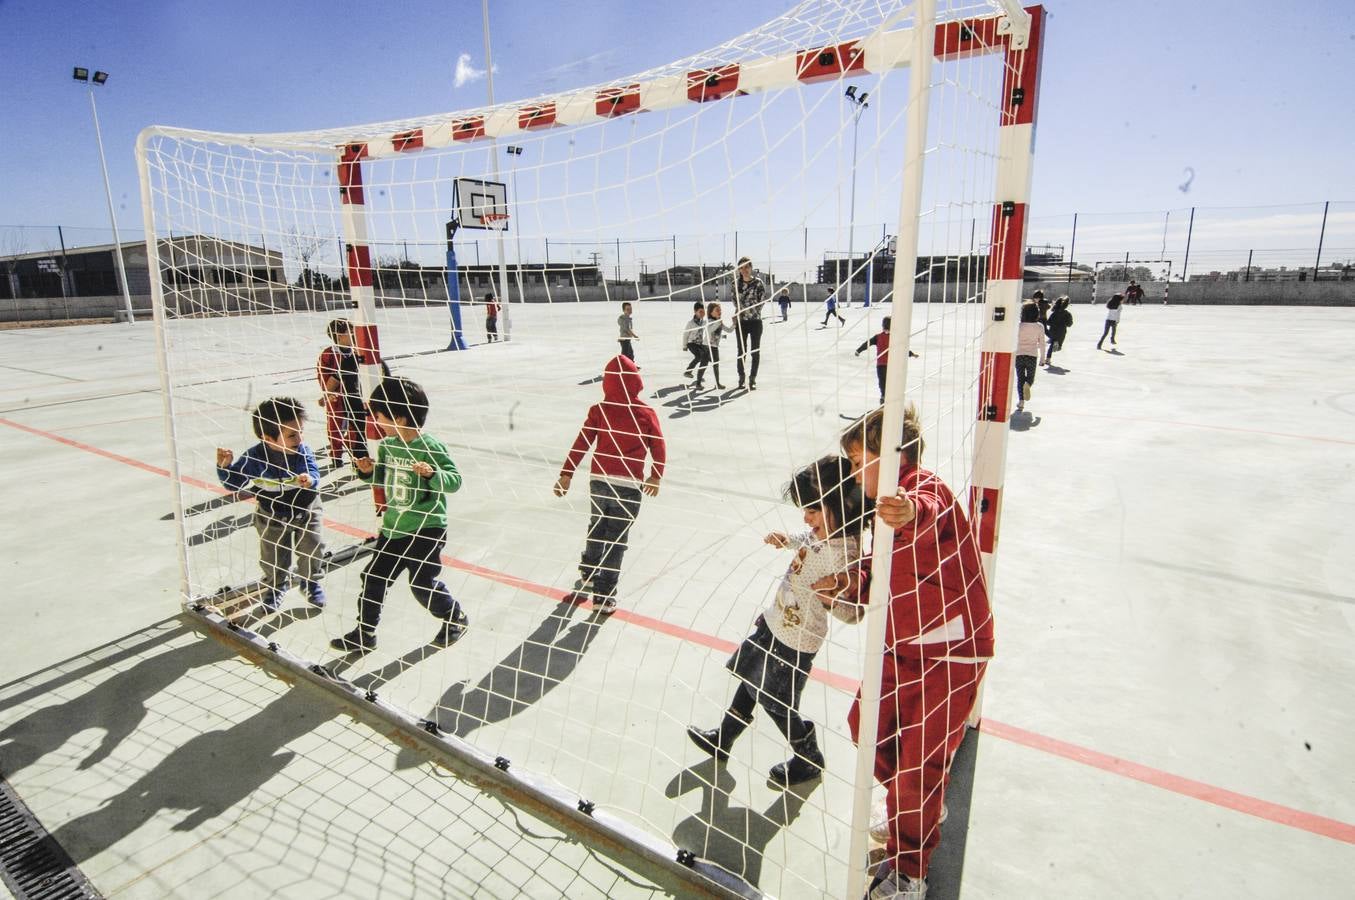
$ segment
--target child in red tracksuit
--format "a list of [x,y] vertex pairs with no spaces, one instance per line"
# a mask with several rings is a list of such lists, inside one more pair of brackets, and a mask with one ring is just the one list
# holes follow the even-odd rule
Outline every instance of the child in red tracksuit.
[[[917,465],[923,446],[916,409],[906,411],[898,492],[892,497],[878,497],[879,455],[882,442],[883,410],[876,410],[845,431],[840,442],[867,497],[877,498],[877,516],[894,529],[890,586],[874,775],[885,786],[889,826],[888,861],[872,888],[871,897],[925,897],[928,862],[940,839],[940,820],[951,761],[960,744],[988,660],[994,653],[993,623],[978,544],[962,506],[938,476]],[[859,741],[860,695],[847,718],[854,738]]]
[[[657,413],[640,398],[643,385],[635,363],[621,354],[608,361],[603,372],[603,401],[590,407],[582,427],[572,445],[553,490],[561,498],[568,492],[574,472],[589,448],[593,449],[589,486],[590,516],[587,537],[580,563],[580,576],[567,600],[577,603],[591,598],[595,609],[607,616],[617,609],[616,591],[621,562],[626,550],[629,531],[638,515],[642,494],[656,497],[666,461],[666,449]],[[646,459],[650,462],[649,476],[645,476]]]
[[363,432],[366,420],[366,413],[359,380],[359,358],[354,346],[353,324],[347,319],[339,318],[331,321],[326,328],[332,344],[321,353],[317,362],[317,377],[322,391],[321,406],[326,410],[326,425],[329,442],[329,457],[334,466],[340,465],[345,455],[355,457],[367,455]]

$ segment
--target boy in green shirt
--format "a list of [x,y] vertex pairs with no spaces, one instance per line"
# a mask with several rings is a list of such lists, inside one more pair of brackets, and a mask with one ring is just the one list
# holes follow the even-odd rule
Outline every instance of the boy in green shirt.
[[358,626],[349,633],[331,641],[332,648],[348,652],[365,652],[376,647],[375,633],[388,587],[403,572],[407,572],[413,597],[444,623],[432,643],[446,647],[462,635],[470,621],[438,576],[441,570],[440,553],[446,541],[446,494],[457,491],[463,481],[443,442],[421,432],[429,410],[427,395],[420,386],[405,378],[386,378],[374,390],[367,405],[385,437],[378,445],[376,459],[360,457],[353,460],[359,478],[385,489],[386,505],[373,557],[363,572]]

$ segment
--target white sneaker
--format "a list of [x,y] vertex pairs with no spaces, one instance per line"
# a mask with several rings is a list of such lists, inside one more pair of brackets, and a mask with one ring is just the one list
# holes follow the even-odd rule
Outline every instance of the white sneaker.
[[871,890],[868,896],[868,900],[925,900],[928,888],[926,881],[909,877],[892,870],[884,879]]
[[[877,844],[887,844],[889,837],[889,824],[886,799],[881,796],[872,807],[869,825],[869,838]],[[943,803],[938,822],[938,826],[944,823],[948,817],[948,807]]]

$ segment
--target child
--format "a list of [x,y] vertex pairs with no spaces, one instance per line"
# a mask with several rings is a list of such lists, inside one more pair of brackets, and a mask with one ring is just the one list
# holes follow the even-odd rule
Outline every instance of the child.
[[828,297],[826,301],[826,312],[825,317],[820,326],[826,328],[830,318],[836,316],[840,325],[845,324],[846,321],[837,310],[837,301],[836,292],[832,292]]
[[367,652],[376,646],[375,632],[388,588],[401,572],[407,572],[412,595],[443,624],[431,643],[445,648],[462,635],[470,621],[438,576],[441,570],[439,555],[445,543],[447,525],[446,494],[457,491],[463,481],[443,442],[421,431],[430,408],[422,387],[405,378],[386,378],[374,390],[369,402],[374,419],[386,438],[377,445],[376,459],[358,458],[354,462],[359,477],[385,489],[386,506],[372,557],[363,572],[358,624],[352,631],[331,641],[332,648],[347,652]]
[[693,306],[693,317],[685,326],[683,336],[683,347],[693,355],[685,370],[684,375],[691,377],[695,368],[696,379],[694,387],[702,388],[705,370],[710,361],[705,322],[705,305],[700,301],[696,301]]
[[617,320],[619,334],[620,350],[621,354],[634,361],[635,357],[632,342],[634,340],[638,340],[638,336],[633,329],[632,306],[631,302],[623,302],[622,307],[622,313]]
[[333,345],[321,352],[317,365],[317,375],[322,392],[321,405],[326,411],[326,428],[329,440],[329,454],[332,464],[336,467],[342,463],[345,454],[352,456],[365,455],[363,436],[366,418],[359,379],[359,359],[354,346],[353,326],[349,320],[341,318],[330,321],[326,331]]
[[788,320],[788,314],[790,303],[789,293],[787,288],[782,288],[777,295],[777,303],[780,309],[781,315],[781,321],[784,322]]
[[1112,346],[1116,346],[1116,333],[1121,314],[1124,299],[1123,295],[1116,293],[1106,304],[1107,316],[1105,322],[1102,335],[1097,344],[1097,350],[1102,349],[1102,344],[1109,334]]
[[1024,411],[1024,403],[1029,399],[1038,364],[1043,365],[1045,342],[1045,331],[1039,320],[1039,309],[1037,303],[1033,301],[1022,303],[1015,356],[1015,367],[1017,378],[1017,411]]
[[767,535],[764,542],[794,553],[771,606],[756,618],[753,633],[741,643],[726,665],[741,681],[719,727],[705,731],[690,725],[686,732],[695,745],[721,762],[726,759],[735,740],[749,725],[756,705],[760,704],[792,746],[795,755],[770,769],[770,780],[786,787],[819,777],[824,761],[816,741],[814,724],[800,717],[797,709],[816,654],[826,639],[829,613],[842,621],[856,623],[864,608],[851,602],[840,603],[816,592],[812,586],[824,577],[847,582],[847,571],[859,562],[864,498],[852,478],[849,460],[829,455],[796,473],[784,496],[801,508],[809,532],[792,537],[776,532]]
[[1141,305],[1142,299],[1144,295],[1144,290],[1135,280],[1131,279],[1124,295],[1126,303],[1133,305]]
[[[918,467],[923,445],[917,411],[909,406],[904,419],[898,489],[893,497],[879,497],[879,456],[883,440],[883,409],[872,412],[842,433],[841,445],[867,498],[876,499],[877,517],[894,529],[874,775],[885,788],[889,835],[886,847],[889,858],[872,889],[871,897],[925,897],[928,862],[940,839],[939,827],[951,763],[961,742],[986,666],[994,651],[993,623],[977,539],[962,505],[935,474]],[[859,741],[860,694],[847,718],[854,740]],[[885,535],[876,533],[875,553],[884,553]]]
[[311,449],[301,441],[305,414],[300,402],[290,397],[265,400],[253,411],[252,429],[261,442],[247,449],[238,460],[228,448],[216,449],[217,475],[222,485],[230,491],[247,491],[257,499],[253,522],[260,539],[260,561],[265,589],[261,602],[269,612],[279,609],[295,552],[299,579],[309,602],[318,608],[325,605],[325,594],[319,580],[324,576],[324,548],[320,531],[319,471]]
[[1047,328],[1048,344],[1045,356],[1045,366],[1051,365],[1053,352],[1061,349],[1068,330],[1073,324],[1073,317],[1068,308],[1070,299],[1065,295],[1060,297],[1056,300],[1050,316]]
[[[666,448],[657,413],[640,399],[643,384],[634,363],[620,354],[606,364],[603,375],[603,402],[592,405],[563,465],[553,491],[558,498],[567,495],[574,472],[591,445],[593,449],[589,486],[590,514],[587,536],[579,567],[580,577],[566,600],[578,604],[591,598],[595,609],[608,616],[617,608],[616,592],[621,563],[626,550],[629,531],[637,517],[642,495],[657,496],[666,461]],[[647,456],[650,462],[650,475],[646,478],[644,472]]]
[[[876,348],[876,368],[881,404],[884,400],[890,333],[892,317],[884,316],[881,331],[864,342],[856,349],[855,355],[859,355],[872,345]],[[909,349],[908,358],[919,358],[917,353]]]
[[721,321],[722,309],[718,302],[707,303],[706,309],[708,321],[706,339],[708,352],[711,360],[711,366],[714,376],[716,389],[724,390],[724,386],[720,380],[720,343],[724,335],[735,331],[735,325]]
[[497,321],[499,310],[499,305],[497,304],[495,294],[491,291],[486,294],[484,300],[486,311],[486,332],[489,342],[494,342],[498,340]]

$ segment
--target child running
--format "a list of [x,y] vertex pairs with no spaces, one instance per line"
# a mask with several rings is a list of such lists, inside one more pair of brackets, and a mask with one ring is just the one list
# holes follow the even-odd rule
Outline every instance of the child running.
[[755,707],[760,704],[795,751],[791,759],[771,767],[770,781],[785,787],[819,777],[825,762],[816,740],[814,724],[802,718],[797,709],[815,657],[827,636],[829,614],[847,623],[857,623],[864,609],[852,602],[838,602],[814,591],[814,583],[826,578],[837,580],[839,590],[847,584],[847,572],[859,562],[864,498],[853,478],[848,459],[828,455],[796,473],[784,496],[802,509],[808,532],[791,537],[777,531],[767,535],[764,542],[794,553],[771,606],[756,618],[753,631],[725,664],[741,681],[719,727],[705,731],[691,725],[686,731],[695,745],[719,761],[725,761],[735,740],[750,725]]
[[[910,406],[905,413],[902,440],[898,488],[893,496],[879,497],[880,455],[883,439],[883,409],[872,412],[842,433],[841,445],[867,498],[875,499],[877,517],[893,529],[888,601],[874,775],[886,789],[888,858],[871,887],[870,898],[924,898],[930,857],[940,841],[945,791],[952,761],[961,741],[988,661],[994,654],[994,629],[978,542],[962,505],[937,475],[918,466],[924,443],[916,410]],[[853,739],[860,742],[860,693],[847,718]],[[885,554],[884,535],[877,531],[874,554]]]
[[1040,323],[1039,308],[1035,301],[1027,301],[1022,304],[1017,339],[1017,346],[1014,360],[1017,379],[1017,411],[1023,411],[1025,402],[1029,400],[1038,365],[1042,365],[1045,349],[1045,329]]
[[[858,356],[871,346],[876,347],[876,368],[881,404],[884,401],[886,376],[888,359],[890,332],[892,317],[886,315],[882,321],[881,331],[871,337],[856,349],[854,354]],[[908,354],[909,358],[919,358],[917,353],[910,350]]]
[[1047,325],[1048,344],[1045,356],[1045,366],[1051,365],[1054,352],[1061,350],[1068,330],[1074,323],[1073,317],[1068,308],[1070,299],[1066,296],[1061,296],[1056,300]]
[[825,302],[826,306],[826,311],[824,319],[821,324],[821,328],[826,328],[830,319],[834,317],[838,319],[840,326],[846,322],[845,318],[838,312],[837,294],[834,292],[830,294]]
[[696,301],[693,306],[693,318],[686,324],[683,334],[683,347],[693,355],[684,372],[684,376],[691,377],[695,371],[696,380],[694,384],[696,388],[702,388],[705,371],[710,359],[705,320],[705,305],[700,301]]
[[359,378],[359,358],[354,346],[353,325],[348,319],[341,318],[330,321],[326,329],[332,344],[321,353],[317,363],[317,375],[322,392],[321,405],[326,410],[326,428],[329,441],[329,456],[333,467],[341,464],[346,453],[349,457],[366,454],[363,435],[366,419]]
[[[565,460],[553,491],[558,498],[567,495],[574,473],[591,446],[593,450],[589,485],[590,513],[587,536],[579,567],[580,575],[566,601],[577,604],[592,599],[595,611],[608,616],[618,608],[616,595],[621,563],[628,546],[629,530],[638,516],[642,495],[657,496],[666,461],[666,447],[656,411],[640,399],[644,384],[633,361],[619,354],[606,363],[602,383],[604,400],[590,407],[581,428]],[[646,459],[650,465],[649,476],[645,476]]]
[[252,429],[261,442],[247,449],[237,460],[229,448],[216,449],[217,476],[227,490],[248,492],[257,499],[253,522],[259,537],[260,562],[265,590],[260,600],[269,612],[278,610],[295,553],[299,580],[310,604],[322,608],[326,596],[320,583],[325,571],[324,550],[320,529],[319,471],[312,450],[301,441],[305,415],[301,403],[293,398],[277,398],[263,401],[252,414]]
[[1102,345],[1108,335],[1112,346],[1116,346],[1116,332],[1121,316],[1122,306],[1124,299],[1123,295],[1116,293],[1106,304],[1107,313],[1102,335],[1096,346],[1098,350],[1102,349]]
[[462,636],[470,621],[440,579],[441,563],[439,557],[447,538],[447,494],[458,491],[463,481],[443,442],[422,432],[429,410],[428,396],[420,386],[405,378],[386,378],[375,388],[369,402],[373,417],[386,438],[378,444],[376,459],[361,457],[353,461],[359,477],[385,489],[386,506],[372,557],[363,572],[358,624],[352,631],[331,641],[332,648],[347,652],[366,652],[376,647],[375,633],[389,586],[403,572],[408,573],[409,586],[416,600],[443,623],[431,643],[446,647]]
[[717,302],[710,302],[706,307],[708,323],[706,337],[707,347],[710,358],[716,388],[723,390],[724,386],[720,380],[720,343],[725,334],[731,333],[736,329],[733,324],[722,321],[722,312],[721,305]]

